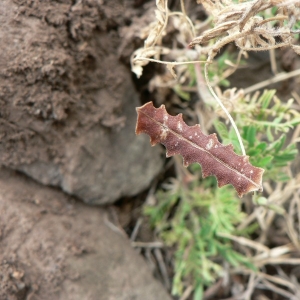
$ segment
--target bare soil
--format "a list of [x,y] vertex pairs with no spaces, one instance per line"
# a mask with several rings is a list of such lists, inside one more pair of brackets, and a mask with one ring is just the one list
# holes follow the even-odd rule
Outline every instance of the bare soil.
[[7,300],[77,300],[87,299],[94,300],[120,300],[139,299],[143,300],[170,299],[163,286],[152,277],[150,270],[144,261],[132,248],[127,237],[114,221],[112,215],[105,209],[86,205],[58,190],[37,184],[23,175],[4,169],[0,169],[0,300]]

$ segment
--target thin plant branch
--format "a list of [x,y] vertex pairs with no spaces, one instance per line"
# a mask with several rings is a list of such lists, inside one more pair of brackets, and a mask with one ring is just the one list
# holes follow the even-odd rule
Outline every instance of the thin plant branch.
[[194,64],[197,63],[206,63],[206,61],[191,61],[179,62],[163,61],[155,59],[148,58],[144,57],[137,57],[133,59],[133,62],[140,61],[146,61],[158,63],[167,65],[171,65],[175,66],[180,65]]
[[209,83],[208,73],[207,66],[208,68],[208,63],[206,63],[205,66],[204,71],[206,82],[208,83],[208,87],[212,95],[217,102],[221,107],[227,116],[231,123],[231,124],[235,131],[239,142],[242,154],[242,155],[246,155],[245,147],[244,147],[242,139],[239,131],[235,123],[235,122],[227,109],[223,104],[222,102],[216,94]]
[[279,73],[275,76],[274,77],[264,81],[260,82],[245,89],[244,88],[244,93],[247,94],[251,93],[257,90],[262,89],[268,86],[269,85],[282,81],[286,80],[290,78],[295,77],[300,75],[300,69],[298,69],[288,73]]

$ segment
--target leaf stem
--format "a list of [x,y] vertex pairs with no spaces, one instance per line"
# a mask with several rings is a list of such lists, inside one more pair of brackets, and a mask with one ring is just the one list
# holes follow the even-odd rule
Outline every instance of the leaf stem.
[[243,90],[245,94],[251,93],[257,90],[264,88],[269,85],[275,83],[285,80],[290,79],[288,78],[294,77],[300,75],[300,69],[297,69],[293,71],[288,73],[279,73],[277,74],[273,77],[269,79],[258,83]]
[[221,107],[227,116],[231,123],[236,133],[240,146],[242,154],[242,155],[246,155],[245,147],[244,147],[242,139],[239,131],[237,127],[235,122],[229,112],[223,104],[212,88],[209,82],[208,75],[208,63],[205,64],[204,72],[206,81],[209,89],[212,95],[217,102]]
[[285,128],[287,127],[292,128],[294,126],[299,124],[300,123],[300,119],[298,118],[295,119],[290,121],[288,121],[284,123],[276,123],[267,121],[263,121],[251,120],[252,125],[253,124],[256,124],[264,126],[272,127],[277,128]]
[[175,65],[173,66],[179,65],[183,65],[199,63],[203,63],[206,61],[186,61],[180,62],[172,61],[174,62],[168,61],[164,61],[150,58],[144,57],[137,57],[132,60],[133,62],[140,61],[146,61],[158,63],[168,65]]

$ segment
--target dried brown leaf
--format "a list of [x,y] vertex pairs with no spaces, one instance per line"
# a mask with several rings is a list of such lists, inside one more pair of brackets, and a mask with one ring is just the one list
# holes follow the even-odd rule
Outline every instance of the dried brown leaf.
[[[244,14],[240,20],[240,31],[242,31],[245,25],[249,20],[250,18],[254,16],[261,10],[264,3],[264,1],[260,0],[255,0],[250,4]],[[272,4],[269,4],[269,8],[271,5]]]
[[237,21],[228,21],[228,22],[220,24],[215,27],[204,32],[203,33],[202,35],[193,39],[189,46],[192,47],[193,47],[197,44],[202,44],[216,37],[218,37],[223,34],[226,34],[228,30],[237,25]]
[[241,156],[234,153],[232,144],[223,146],[217,139],[216,134],[207,135],[203,134],[198,124],[194,126],[189,126],[182,120],[182,113],[176,116],[172,116],[167,113],[164,105],[156,109],[151,101],[141,107],[137,108],[138,118],[136,128],[136,134],[145,133],[149,135],[152,146],[158,143],[163,144],[166,148],[166,153],[167,157],[179,154],[183,156],[184,164],[186,167],[192,163],[199,163],[202,167],[203,177],[214,175],[218,181],[218,186],[221,187],[227,184],[232,184],[240,197],[249,192],[258,190],[262,191],[262,179],[263,169],[252,166],[249,162],[249,156]]

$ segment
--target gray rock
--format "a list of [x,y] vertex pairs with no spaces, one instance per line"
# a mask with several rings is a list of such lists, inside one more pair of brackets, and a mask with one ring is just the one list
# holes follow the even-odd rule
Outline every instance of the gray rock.
[[[93,127],[84,134],[70,140],[65,140],[64,153],[64,164],[57,164],[52,161],[46,163],[42,161],[34,162],[30,164],[19,165],[17,169],[25,173],[36,180],[48,185],[56,185],[61,187],[67,193],[78,196],[81,199],[90,204],[104,204],[111,203],[123,196],[131,196],[136,194],[149,186],[151,180],[161,169],[163,160],[160,155],[160,147],[150,147],[149,137],[145,136],[136,136],[135,132],[136,114],[135,107],[139,106],[137,94],[130,80],[124,79],[122,86],[123,91],[121,100],[123,121],[124,125],[120,128],[114,129],[97,126]],[[99,102],[104,101],[112,101],[108,95],[104,95],[100,97]],[[124,71],[121,67],[115,67]],[[118,74],[123,74],[120,70]]]
[[17,6],[13,0],[2,0],[0,6],[0,90],[1,119],[0,126],[0,164],[16,170],[20,170],[41,183],[59,187],[69,194],[75,195],[87,203],[96,204],[112,203],[123,196],[132,196],[145,189],[160,170],[163,162],[158,147],[151,148],[147,136],[136,137],[134,132],[136,119],[135,107],[140,105],[137,93],[132,82],[130,70],[120,63],[118,47],[122,39],[115,30],[108,29],[113,23],[115,28],[124,26],[123,5],[120,1],[115,0],[101,6],[97,0],[73,3],[68,0],[58,2],[52,1],[43,6],[35,5],[22,1]]

